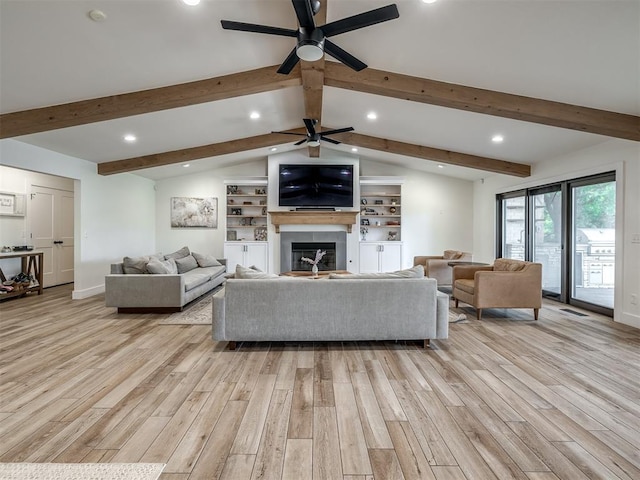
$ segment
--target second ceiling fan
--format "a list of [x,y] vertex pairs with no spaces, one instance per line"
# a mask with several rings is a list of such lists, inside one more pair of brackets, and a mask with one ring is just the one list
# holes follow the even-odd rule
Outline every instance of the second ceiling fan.
[[321,59],[325,52],[349,67],[357,71],[364,69],[367,65],[326,38],[394,19],[399,17],[397,6],[393,4],[319,26],[315,25],[314,16],[320,9],[320,0],[292,0],[293,5],[299,25],[297,30],[224,20],[221,21],[222,27],[226,29],[291,37],[297,37],[297,44],[279,68],[278,73],[289,74],[300,59],[307,61],[315,61]]
[[295,143],[294,145],[300,145],[306,142],[308,146],[315,147],[320,145],[320,140],[326,141],[333,144],[338,144],[342,143],[326,136],[328,135],[349,132],[355,129],[352,127],[347,127],[339,129],[329,130],[322,132],[317,132],[315,129],[316,120],[304,118],[303,120],[307,133],[305,134],[301,133],[287,132],[281,131],[272,133],[284,134],[291,135],[304,136],[307,137]]

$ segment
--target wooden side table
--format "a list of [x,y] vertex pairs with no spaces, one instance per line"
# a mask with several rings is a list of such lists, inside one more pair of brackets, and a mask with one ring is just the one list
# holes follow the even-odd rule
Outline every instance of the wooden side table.
[[[23,252],[0,253],[0,259],[21,258],[21,271],[27,274],[33,275],[33,276],[39,284],[34,286],[25,288],[18,291],[12,291],[0,295],[0,300],[17,296],[23,295],[27,293],[37,291],[38,295],[42,294],[43,290],[43,251],[21,251]],[[0,280],[3,282],[7,280],[0,265]]]

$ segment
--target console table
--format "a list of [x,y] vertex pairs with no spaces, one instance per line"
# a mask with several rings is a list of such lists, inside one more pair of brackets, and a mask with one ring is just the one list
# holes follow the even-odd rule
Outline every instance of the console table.
[[[43,251],[25,251],[21,252],[0,253],[0,260],[12,258],[21,258],[21,271],[25,273],[33,275],[39,284],[29,287],[17,291],[15,290],[0,295],[0,300],[17,296],[23,295],[27,293],[37,291],[38,295],[42,294],[43,290]],[[0,264],[0,280],[3,282],[7,280]]]

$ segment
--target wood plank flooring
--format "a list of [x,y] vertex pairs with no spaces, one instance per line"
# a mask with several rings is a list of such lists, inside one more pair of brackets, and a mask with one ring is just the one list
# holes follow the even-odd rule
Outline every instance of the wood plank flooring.
[[279,343],[243,343],[237,351],[225,351],[225,344],[212,341],[210,326],[158,325],[166,314],[117,314],[99,297],[70,301],[71,286],[46,289],[44,295],[0,302],[0,462],[166,462],[162,480],[232,479],[439,480],[506,479],[538,480],[565,479],[640,479],[640,332],[595,314],[582,317],[559,310],[565,306],[547,301],[535,323],[529,310],[486,310],[480,322],[469,309],[469,324],[450,324],[450,339],[432,342],[430,350],[409,342]]

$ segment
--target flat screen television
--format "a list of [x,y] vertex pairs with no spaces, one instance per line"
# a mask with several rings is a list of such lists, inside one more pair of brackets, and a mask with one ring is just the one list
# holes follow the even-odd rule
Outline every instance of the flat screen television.
[[293,207],[353,207],[353,165],[280,164],[279,169],[279,205]]

